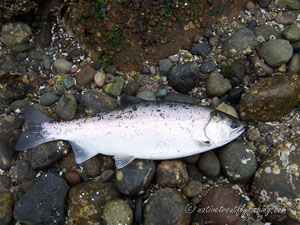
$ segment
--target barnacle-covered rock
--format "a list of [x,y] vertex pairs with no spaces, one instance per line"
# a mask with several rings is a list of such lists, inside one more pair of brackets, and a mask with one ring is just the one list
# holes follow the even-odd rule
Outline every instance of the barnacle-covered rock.
[[277,73],[269,77],[265,78],[254,84],[243,94],[239,103],[239,110],[241,119],[247,121],[272,121],[277,120],[288,113],[296,106],[300,99],[300,75],[293,73]]
[[300,149],[300,138],[298,138],[280,143],[276,147],[270,151],[270,155],[265,160],[257,171],[254,178],[252,189],[255,200],[259,203],[261,207],[268,210],[268,219],[275,221],[280,222],[289,217],[300,222]]

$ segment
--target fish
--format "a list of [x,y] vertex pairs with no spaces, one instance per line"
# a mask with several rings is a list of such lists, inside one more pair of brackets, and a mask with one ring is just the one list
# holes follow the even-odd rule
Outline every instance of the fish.
[[24,126],[25,130],[21,135],[15,146],[16,151],[23,151],[44,143],[59,140],[69,141],[75,156],[76,163],[80,164],[98,154],[113,156],[115,160],[116,168],[119,169],[123,168],[135,159],[164,160],[181,158],[205,152],[222,146],[232,141],[240,136],[245,131],[245,124],[241,121],[225,113],[208,107],[183,103],[161,102],[147,102],[133,105],[109,112],[103,112],[91,117],[85,117],[69,121],[57,121],[47,116],[32,106],[27,105],[23,107],[23,112],[25,120]]

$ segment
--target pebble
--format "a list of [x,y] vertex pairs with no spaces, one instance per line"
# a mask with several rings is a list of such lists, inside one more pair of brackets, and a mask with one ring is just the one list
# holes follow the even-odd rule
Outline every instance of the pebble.
[[29,52],[29,56],[33,59],[37,61],[43,61],[43,53],[37,50],[32,50]]
[[277,73],[272,76],[265,78],[252,85],[250,88],[245,91],[239,103],[240,118],[246,121],[274,121],[279,119],[283,116],[290,112],[296,106],[299,101],[300,88],[298,84],[299,83],[300,75],[292,73],[285,74]]
[[248,140],[253,142],[259,140],[260,136],[260,132],[258,128],[250,128],[246,133],[246,137]]
[[0,193],[0,212],[1,210],[0,219],[0,224],[5,225],[10,225],[13,217],[12,213],[13,203],[13,197],[11,193],[9,192],[4,192]]
[[228,94],[227,99],[229,103],[236,104],[238,103],[241,97],[244,92],[244,89],[239,87],[237,88],[231,89],[229,93]]
[[78,169],[78,165],[76,164],[75,157],[73,151],[70,151],[70,153],[63,157],[58,163],[58,167],[61,171],[62,170],[70,171]]
[[191,50],[192,54],[199,56],[206,54],[208,54],[212,49],[212,48],[209,43],[205,42],[201,43],[200,43],[193,46]]
[[18,53],[25,52],[29,51],[31,47],[30,46],[28,43],[17,43],[19,44],[15,44],[12,48],[12,51]]
[[1,35],[1,42],[6,45],[11,47],[19,43],[26,42],[31,38],[32,34],[32,32],[30,26],[24,23],[18,22],[16,23],[8,23],[2,26]]
[[297,53],[293,55],[288,65],[288,72],[290,72],[299,73],[300,71],[300,54]]
[[245,62],[241,61],[235,61],[235,62],[228,64],[222,65],[221,73],[227,78],[230,79],[236,78],[238,81],[242,81],[245,75],[246,65],[245,67]]
[[262,7],[265,8],[270,4],[271,0],[258,0],[258,4]]
[[196,164],[188,164],[187,167],[187,169],[190,181],[191,180],[195,180],[200,182],[203,183],[207,181],[207,177],[201,172]]
[[11,187],[11,178],[9,176],[5,175],[0,175],[0,193],[5,192],[9,192]]
[[[204,196],[199,205],[199,210],[203,209],[207,209],[207,207],[219,209],[221,208],[232,209],[239,206],[240,202],[240,198],[238,194],[232,188],[228,187],[224,187],[220,186],[222,187],[214,187]],[[237,217],[236,213],[222,212],[212,212],[210,213],[203,213],[202,216],[205,222],[210,223],[217,225],[229,224],[233,224],[237,221],[238,217]]]
[[156,75],[157,72],[155,66],[150,66],[150,71],[152,75]]
[[188,175],[185,164],[181,161],[177,160],[165,160],[167,161],[163,161],[158,165],[157,169],[156,178],[157,183],[161,186],[178,187],[183,187],[188,181]]
[[300,2],[296,0],[285,0],[285,3],[288,9],[295,10],[295,11],[300,9]]
[[218,158],[216,154],[212,151],[207,151],[209,152],[205,152],[200,155],[200,158],[198,162],[198,167],[206,176],[213,177],[218,176],[220,172],[220,163]]
[[27,101],[23,100],[16,100],[12,102],[9,106],[9,107],[12,111],[16,111],[17,109],[21,109],[26,105],[28,104]]
[[99,175],[100,175],[101,171],[101,161],[100,159],[97,155],[87,160],[82,163],[83,171],[90,177],[95,177]]
[[100,69],[102,65],[97,61],[95,61],[91,63],[91,66],[96,70],[100,70]]
[[284,38],[285,39],[291,42],[291,43],[296,42],[300,40],[300,29],[297,24],[293,24],[287,27],[283,30],[282,34]]
[[13,214],[15,219],[23,223],[30,224],[47,224],[45,223],[53,224],[55,223],[60,224],[64,224],[65,204],[65,200],[68,191],[68,187],[66,183],[63,178],[59,177],[52,173],[45,173],[35,181],[31,187],[21,198],[15,205]]
[[173,66],[173,64],[170,59],[163,59],[159,61],[159,70],[161,75],[166,75],[168,72]]
[[76,81],[77,85],[82,85],[82,86],[90,84],[94,79],[95,73],[96,75],[96,70],[91,66],[88,64],[87,64],[83,66],[80,71],[77,75],[76,77]]
[[75,170],[72,170],[65,172],[64,177],[68,184],[73,185],[75,185],[81,182],[81,178],[79,173]]
[[25,52],[20,52],[22,53],[18,53],[15,58],[16,61],[19,62],[20,62],[26,59],[27,55],[27,53]]
[[216,72],[213,72],[209,74],[206,84],[207,92],[208,95],[212,97],[217,96],[222,96],[231,89],[231,85],[229,81],[230,80],[225,79],[221,74]]
[[183,158],[184,161],[189,164],[193,164],[197,163],[200,157],[200,154],[196,154],[194,155],[188,156]]
[[114,65],[110,65],[106,68],[105,69],[104,71],[105,73],[116,74],[117,69],[116,68]]
[[255,174],[257,167],[257,163],[255,155],[253,151],[249,149],[247,145],[241,141],[234,141],[221,148],[219,155],[220,162],[222,169],[222,171],[230,180],[239,182],[243,181],[247,181]]
[[18,66],[18,63],[10,57],[7,57],[5,61],[1,64],[0,69],[5,70],[3,71],[8,71],[12,72],[15,71]]
[[141,91],[136,94],[136,97],[147,101],[156,101],[156,97],[154,93],[152,91],[144,90],[145,91]]
[[189,62],[178,66],[173,67],[168,73],[167,76],[168,81],[171,86],[178,92],[184,94],[186,94],[194,88],[198,83],[200,75],[199,67],[197,63],[195,62]]
[[144,100],[136,97],[134,96],[130,96],[125,94],[121,96],[121,98],[120,103],[121,107],[125,107],[133,104],[136,104],[141,103],[146,101]]
[[55,68],[58,72],[64,73],[68,74],[66,73],[69,73],[72,67],[72,63],[66,60],[66,59],[61,58],[56,60],[55,60],[53,64]]
[[107,201],[120,198],[120,195],[117,190],[115,186],[111,183],[103,183],[92,181],[88,182],[85,182],[72,186],[69,192],[68,202],[69,220],[69,224],[104,224],[103,215],[103,209]]
[[183,103],[196,104],[196,100],[193,98],[187,95],[179,94],[180,93],[169,92],[164,99],[164,101],[169,102],[176,102]]
[[125,86],[123,92],[128,95],[133,96],[135,96],[137,94],[139,87],[140,86],[138,81],[132,80],[130,80]]
[[258,36],[262,36],[265,40],[270,40],[271,35],[272,36],[275,36],[276,39],[280,39],[282,38],[281,35],[273,26],[269,25],[264,25],[259,27],[255,30],[255,34],[258,38]]
[[39,46],[43,48],[47,47],[51,44],[52,40],[52,34],[51,29],[52,31],[52,26],[50,25],[46,25],[41,31],[41,32],[37,34],[34,40]]
[[113,178],[115,173],[114,170],[108,170],[110,169],[103,171],[99,177],[99,181],[103,183],[109,181]]
[[15,177],[17,182],[20,183],[24,181],[25,180],[33,180],[35,177],[35,173],[32,167],[31,166],[29,161],[20,159],[16,161],[15,166],[12,171],[13,176]]
[[33,179],[31,180],[25,180],[21,182],[23,183],[20,183],[20,190],[24,193],[26,193],[31,187],[34,181]]
[[238,116],[238,114],[235,108],[234,107],[223,102],[224,103],[219,103],[221,104],[217,105],[216,109],[220,111],[230,115],[236,118],[240,118]]
[[295,11],[291,11],[287,10],[287,11],[280,12],[278,13],[274,13],[273,16],[274,20],[279,23],[285,25],[293,24],[297,19],[297,13]]
[[173,63],[177,63],[179,61],[179,57],[175,55],[172,55],[167,58]]
[[156,93],[156,97],[165,97],[168,93],[168,92],[167,88],[160,88]]
[[117,97],[121,95],[122,91],[123,91],[124,83],[123,79],[122,79],[118,77],[119,78],[117,78],[111,83],[106,84],[103,88],[104,92],[109,95],[113,97]]
[[49,58],[44,58],[43,61],[43,65],[45,70],[50,70],[51,66],[51,62],[50,62]]
[[46,93],[40,96],[40,104],[44,106],[49,106],[53,104],[59,100],[59,95],[58,97],[55,93],[51,92],[46,92]]
[[55,107],[55,112],[57,116],[61,119],[66,120],[71,120],[75,118],[76,113],[77,103],[75,98],[72,94],[68,93],[66,93],[62,96],[61,96]]
[[200,72],[206,74],[207,74],[215,70],[216,66],[216,64],[211,60],[209,60],[205,62],[200,66]]
[[71,73],[75,73],[80,69],[76,66],[72,66],[70,73],[71,71]]
[[269,66],[261,60],[260,59],[258,56],[252,56],[254,57],[250,57],[251,63],[252,63],[252,67],[257,75],[260,76],[266,76],[270,75],[274,73],[274,69],[273,68]]
[[181,194],[177,191],[173,189],[169,188],[164,188],[155,192],[146,204],[144,215],[144,225],[160,224],[169,225],[179,224],[182,225],[186,225],[190,224],[191,218],[191,214],[186,212],[185,210],[188,203],[186,199],[183,198]]
[[148,188],[155,174],[156,170],[156,166],[154,162],[150,160],[135,160],[127,166],[119,170],[116,170],[115,176],[116,180],[116,185],[120,193],[127,195],[134,196],[134,195],[143,194]]
[[103,216],[104,220],[107,225],[124,224],[131,225],[133,221],[133,212],[131,208],[124,200],[120,199],[117,199],[109,201],[105,204],[103,211]]
[[201,193],[202,189],[202,185],[201,182],[193,180],[192,180],[187,183],[187,184],[183,189],[183,191],[184,195],[190,198],[196,197],[197,196]]
[[76,81],[73,77],[67,76],[69,77],[66,77],[63,81],[65,88],[70,89],[68,88],[72,88],[75,84],[75,80]]

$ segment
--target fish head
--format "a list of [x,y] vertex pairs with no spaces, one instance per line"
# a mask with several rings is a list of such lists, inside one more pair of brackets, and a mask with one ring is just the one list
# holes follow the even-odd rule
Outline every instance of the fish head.
[[204,131],[206,136],[209,140],[210,144],[216,146],[216,147],[224,145],[235,139],[241,135],[244,132],[245,128],[245,124],[241,121],[232,116],[227,114],[220,111],[215,110],[210,113],[210,117],[209,121],[206,126]]

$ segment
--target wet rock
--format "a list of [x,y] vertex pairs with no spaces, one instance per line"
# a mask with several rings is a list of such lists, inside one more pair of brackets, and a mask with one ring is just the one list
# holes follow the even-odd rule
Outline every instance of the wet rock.
[[2,43],[6,45],[11,47],[19,43],[23,42],[27,42],[30,38],[32,35],[31,27],[26,24],[19,22],[17,23],[9,23],[2,26],[1,35],[1,39]]
[[82,67],[80,72],[77,74],[76,79],[76,83],[79,85],[87,85],[91,83],[94,79],[95,73],[96,75],[96,70],[91,66],[88,64],[87,64]]
[[12,111],[14,111],[18,109],[22,109],[27,103],[28,105],[27,101],[23,100],[16,100],[10,104],[9,107]]
[[121,107],[125,107],[129,105],[136,104],[143,102],[145,102],[145,100],[132,96],[127,95],[123,95],[121,96],[120,105]]
[[44,106],[49,106],[53,104],[59,100],[59,95],[58,97],[55,93],[51,92],[46,92],[46,93],[40,96],[40,104]]
[[288,67],[288,71],[291,72],[299,73],[300,71],[300,54],[297,53],[293,55],[289,63]]
[[204,54],[208,54],[211,50],[212,49],[209,43],[205,42],[197,44],[192,47],[191,52],[195,55],[196,55],[200,56]]
[[20,43],[16,44],[12,47],[12,51],[18,53],[22,52],[26,52],[30,50],[30,45],[27,43]]
[[107,225],[124,224],[131,225],[133,222],[133,212],[131,208],[124,200],[120,199],[114,199],[116,200],[111,200],[106,203],[103,210],[103,214],[104,220]]
[[289,61],[293,54],[293,49],[291,45],[288,41],[281,39],[277,40],[271,40],[263,44],[261,48],[260,48],[258,52],[260,57],[264,59],[267,64],[273,67],[277,67],[284,63]]
[[203,63],[200,67],[200,72],[206,74],[207,74],[215,70],[216,66],[217,65],[213,62],[215,61],[209,60],[208,61]]
[[170,59],[172,63],[177,63],[179,61],[179,57],[175,55],[172,55],[168,57],[169,61]]
[[152,91],[144,90],[145,91],[141,91],[136,94],[136,98],[137,97],[144,100],[149,101],[156,101],[156,97],[154,93]]
[[64,73],[69,73],[72,67],[72,63],[66,60],[66,59],[61,58],[56,60],[55,59],[53,66],[54,64],[55,69],[59,72]]
[[224,103],[219,104],[216,108],[218,110],[228,114],[236,118],[240,118],[238,116],[238,114],[234,107],[226,104],[227,103],[222,102]]
[[12,219],[13,199],[12,194],[9,192],[4,192],[0,193],[0,213],[1,211],[0,218],[0,224],[5,225],[9,225]]
[[264,25],[259,27],[255,30],[255,34],[258,38],[258,36],[262,36],[265,40],[271,40],[273,35],[276,39],[281,39],[281,35],[273,26],[269,25]]
[[42,61],[43,59],[43,53],[41,51],[35,50],[31,50],[29,53],[30,58],[37,61]]
[[116,97],[121,95],[123,89],[124,83],[124,82],[121,78],[117,78],[111,83],[109,83],[105,85],[103,89],[105,93],[113,97]]
[[274,73],[274,69],[262,61],[260,59],[258,56],[252,56],[254,57],[250,57],[251,62],[252,64],[252,68],[254,68],[255,73],[259,76],[265,76],[270,75]]
[[179,192],[170,188],[165,188],[155,192],[151,197],[146,205],[144,215],[144,225],[158,224],[171,225],[177,224],[178,225],[189,225],[191,218],[191,214],[184,212],[187,204],[187,200],[183,198]]
[[139,84],[138,82],[134,80],[130,80],[125,86],[124,88],[124,92],[126,95],[135,96],[137,93],[139,88]]
[[34,181],[35,180],[25,180],[21,182],[20,186],[20,190],[24,193],[26,193],[31,187]]
[[201,182],[193,180],[192,180],[187,183],[187,184],[183,189],[183,193],[188,197],[192,198],[197,196],[201,193],[202,189],[202,185]]
[[32,167],[31,166],[29,161],[20,159],[22,160],[17,160],[14,168],[13,169],[12,173],[13,175],[16,179],[16,181],[20,183],[24,181],[25,180],[33,180],[35,177],[35,173]]
[[238,61],[225,65],[223,65],[222,68],[221,72],[226,78],[231,79],[235,78],[240,81],[242,80],[245,74],[245,63],[240,61]]
[[[232,209],[239,206],[240,202],[240,198],[239,196],[232,188],[228,187],[213,187],[204,197],[201,201],[199,205],[199,210],[203,210],[207,209],[207,207],[219,209],[221,208]],[[238,218],[236,214],[237,213],[221,212],[212,212],[210,213],[206,213],[202,214],[202,216],[206,223],[212,223],[216,225],[230,224],[234,224],[234,222],[236,222]]]
[[76,170],[78,167],[77,163],[76,165],[75,157],[73,152],[72,150],[69,154],[59,161],[58,166],[59,169],[62,170],[68,170],[66,171]]
[[70,120],[74,119],[76,113],[77,103],[75,98],[72,94],[66,93],[61,97],[55,107],[55,112],[57,116],[61,119],[66,120]]
[[8,176],[4,175],[0,175],[0,193],[5,192],[9,192],[11,187],[11,178]]
[[100,112],[111,111],[117,108],[118,108],[118,101],[108,96],[101,94],[98,92],[94,90],[88,90],[82,95],[81,102],[85,110],[89,115],[93,115]]
[[156,93],[156,97],[165,97],[168,93],[168,89],[164,87],[163,87],[159,89],[158,89]]
[[207,94],[212,97],[217,96],[222,96],[228,91],[231,89],[231,85],[229,81],[227,79],[223,78],[221,74],[216,72],[213,72],[209,74],[206,84],[207,90]]
[[95,177],[99,175],[100,175],[101,171],[101,161],[100,159],[97,155],[84,162],[82,164],[84,171],[89,177]]
[[218,158],[216,154],[212,151],[207,151],[209,152],[202,153],[198,162],[198,167],[204,174],[205,175],[210,177],[217,176],[219,175],[220,171],[220,163]]
[[300,8],[300,2],[296,0],[285,0],[285,3],[288,9],[295,10],[299,10]]
[[190,62],[174,67],[168,72],[167,76],[169,84],[177,91],[183,94],[186,94],[194,88],[198,83],[200,75],[199,68],[198,64],[195,62]]
[[75,79],[72,77],[66,77],[63,82],[66,89],[67,87],[67,89],[73,87],[75,84]]
[[[278,144],[274,148],[270,150],[270,153],[258,169],[255,175],[252,187],[252,192],[254,195],[254,199],[259,203],[261,208],[271,209],[272,213],[268,216],[271,221],[278,222],[283,222],[288,217],[298,221],[300,221],[299,198],[300,183],[298,182],[300,162],[300,138],[282,142]],[[286,211],[281,210],[286,208]]]
[[246,121],[272,121],[277,120],[288,113],[296,106],[299,101],[299,97],[300,89],[299,83],[300,75],[296,74],[283,74],[277,73],[271,77],[265,78],[254,84],[250,88],[246,90],[241,99],[239,105],[240,118]]
[[247,28],[242,28],[237,31],[228,39],[224,42],[224,50],[227,55],[233,57],[238,57],[242,55],[250,54],[255,47],[256,49],[257,43],[256,37],[252,31]]
[[166,75],[168,72],[173,66],[173,64],[170,59],[163,59],[159,61],[159,70],[161,74],[162,75]]
[[4,170],[8,170],[11,166],[15,157],[16,152],[14,148],[15,146],[15,141],[17,140],[18,136],[19,128],[21,127],[23,123],[22,122],[19,118],[14,116],[8,115],[9,116],[4,116],[0,117],[0,168]]
[[156,167],[154,162],[149,160],[134,160],[134,161],[125,167],[119,170],[117,170],[115,175],[116,179],[116,184],[118,189],[122,194],[131,195],[131,196],[139,194],[144,192],[149,186],[156,171]]
[[44,27],[39,34],[37,34],[35,38],[35,42],[40,46],[43,47],[47,47],[51,44],[52,38],[52,32],[51,34],[52,27],[51,25],[47,25],[49,26]]
[[291,25],[287,27],[283,30],[282,34],[284,38],[285,39],[293,43],[294,42],[296,42],[300,40],[300,27],[299,29],[298,25],[294,24],[292,25]]
[[21,222],[28,224],[64,224],[65,199],[67,195],[68,187],[66,183],[63,178],[57,176],[51,173],[44,174],[35,181],[31,187],[21,198],[15,205],[13,214],[15,219]]
[[115,173],[114,170],[108,170],[110,169],[103,171],[99,177],[99,181],[104,183],[105,182],[106,182],[112,179]]
[[183,103],[196,104],[196,100],[193,98],[189,96],[177,93],[171,92],[169,92],[164,99],[164,101],[169,102],[176,102]]
[[258,0],[259,5],[264,8],[265,8],[270,4],[271,0]]
[[79,173],[75,170],[69,170],[71,171],[67,171],[64,175],[64,177],[68,184],[73,185],[75,185],[81,182],[81,178]]
[[244,92],[244,89],[239,87],[237,88],[231,89],[229,93],[228,94],[227,99],[229,103],[236,104],[238,103],[241,97]]
[[106,74],[102,71],[99,71],[95,74],[94,79],[94,80],[97,86],[102,87],[104,86],[106,78]]
[[184,186],[188,181],[188,175],[185,164],[182,162],[178,160],[167,160],[160,163],[157,168],[156,179],[157,183],[161,186],[180,187]]
[[231,180],[236,181],[246,181],[252,177],[256,171],[257,165],[256,157],[254,153],[247,145],[240,141],[235,141],[230,143],[221,149],[219,156],[220,161],[223,173]]
[[9,56],[7,56],[4,62],[1,64],[0,69],[4,71],[14,72],[18,66],[18,63]]
[[84,182],[76,185],[72,187],[69,193],[69,202],[68,206],[69,214],[69,223],[78,225],[93,224],[99,223],[104,225],[103,216],[103,208],[107,201],[119,198],[120,196],[115,186],[111,183],[88,182]]
[[100,69],[102,65],[97,61],[95,61],[91,63],[91,66],[96,70],[100,70]]
[[42,144],[32,148],[29,153],[30,163],[33,169],[42,169],[47,168],[51,166],[56,162],[63,158],[63,155],[61,151],[62,150],[64,145],[62,141],[54,141],[56,142],[51,142]]
[[106,73],[115,74],[117,70],[115,66],[113,65],[109,65],[109,66],[105,68],[104,72]]
[[292,24],[296,21],[297,17],[297,13],[295,11],[291,11],[287,10],[287,11],[280,12],[278,13],[274,13],[273,16],[274,20],[279,23],[282,24],[287,25]]
[[200,154],[198,154],[189,156],[183,158],[184,161],[189,164],[193,164],[197,163],[200,157]]

